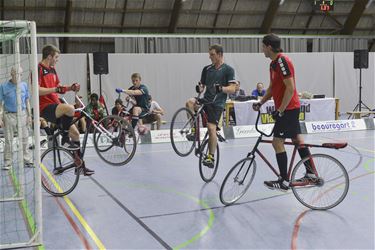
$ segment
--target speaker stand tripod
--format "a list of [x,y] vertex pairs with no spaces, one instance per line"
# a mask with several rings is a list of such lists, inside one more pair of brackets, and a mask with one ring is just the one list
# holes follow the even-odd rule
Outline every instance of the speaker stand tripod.
[[105,100],[103,95],[102,94],[102,80],[101,78],[102,74],[99,74],[99,97],[100,95],[99,99],[99,103],[100,101],[101,105],[102,103],[106,111],[107,115],[109,115],[109,114]]
[[[362,68],[360,68],[360,72],[359,89],[359,100],[357,104],[353,110],[354,111],[352,112],[357,111],[361,112],[363,107],[365,109],[367,110],[370,111],[372,110],[362,101],[361,90],[362,92]],[[350,114],[348,118],[349,119],[351,118],[353,114]]]

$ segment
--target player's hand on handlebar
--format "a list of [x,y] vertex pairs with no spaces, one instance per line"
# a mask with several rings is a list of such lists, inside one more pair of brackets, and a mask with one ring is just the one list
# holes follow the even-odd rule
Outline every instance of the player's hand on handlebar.
[[124,92],[123,89],[119,88],[118,88],[117,87],[115,91],[118,93],[120,93]]
[[80,89],[80,84],[78,83],[74,83],[70,86],[70,90],[75,91],[73,92],[78,92]]
[[64,94],[68,91],[68,87],[64,86],[58,86],[55,88],[55,92],[60,94]]
[[254,111],[259,111],[262,105],[260,102],[256,102],[255,104],[254,102],[252,106]]

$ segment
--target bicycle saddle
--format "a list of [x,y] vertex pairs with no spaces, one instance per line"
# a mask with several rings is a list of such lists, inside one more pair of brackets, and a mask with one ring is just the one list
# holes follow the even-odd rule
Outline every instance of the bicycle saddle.
[[342,143],[323,143],[322,146],[324,147],[337,149],[344,148],[349,144],[346,142]]

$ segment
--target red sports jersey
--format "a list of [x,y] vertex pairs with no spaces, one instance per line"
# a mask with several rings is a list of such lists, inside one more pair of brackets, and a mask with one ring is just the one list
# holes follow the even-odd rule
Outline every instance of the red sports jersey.
[[[38,78],[39,86],[42,87],[49,88],[53,88],[57,87],[60,82],[54,67],[48,67],[40,63],[39,63],[38,67],[38,71],[39,73]],[[39,103],[40,111],[41,113],[43,109],[50,104],[59,104],[61,103],[59,99],[59,97],[57,93],[52,93],[47,95],[41,96],[39,98]]]
[[286,55],[279,53],[276,59],[271,62],[270,67],[270,77],[272,84],[272,94],[275,104],[276,111],[281,105],[282,101],[285,91],[286,87],[283,81],[284,79],[293,78],[294,86],[294,92],[292,98],[286,108],[286,110],[290,110],[295,109],[300,107],[300,103],[298,95],[296,88],[294,67],[290,59]]

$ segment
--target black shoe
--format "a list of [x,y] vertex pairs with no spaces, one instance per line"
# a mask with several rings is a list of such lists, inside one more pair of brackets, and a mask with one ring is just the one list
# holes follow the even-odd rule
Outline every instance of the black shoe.
[[34,168],[34,164],[32,163],[25,163],[24,166],[26,168]]
[[283,192],[287,192],[289,188],[289,183],[281,178],[275,181],[264,181],[264,185],[268,188],[274,190],[278,190]]
[[82,170],[83,175],[86,176],[90,176],[95,173],[95,171],[87,168],[85,167],[83,167]]

